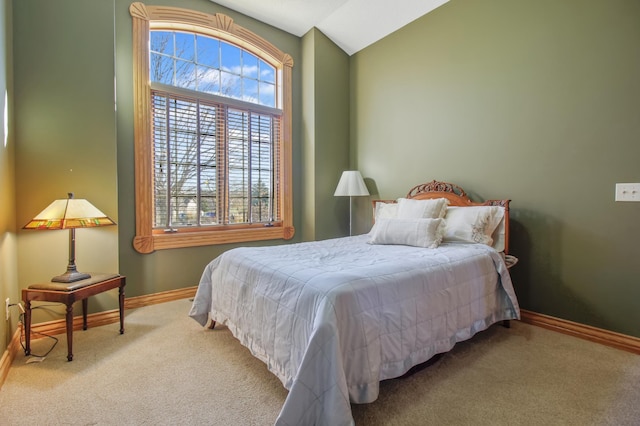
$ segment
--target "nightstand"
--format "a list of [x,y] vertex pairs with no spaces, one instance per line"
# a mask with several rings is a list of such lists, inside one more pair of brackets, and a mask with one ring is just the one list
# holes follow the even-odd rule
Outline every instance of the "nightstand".
[[31,301],[42,301],[62,303],[66,305],[66,328],[68,352],[67,358],[69,362],[73,360],[72,344],[73,330],[73,303],[82,299],[83,330],[87,330],[87,313],[88,297],[119,287],[119,302],[120,334],[124,334],[124,288],[126,284],[126,277],[118,274],[97,274],[91,274],[91,278],[69,283],[50,282],[32,285],[22,291],[22,298],[25,304],[25,355],[30,355],[31,325]]

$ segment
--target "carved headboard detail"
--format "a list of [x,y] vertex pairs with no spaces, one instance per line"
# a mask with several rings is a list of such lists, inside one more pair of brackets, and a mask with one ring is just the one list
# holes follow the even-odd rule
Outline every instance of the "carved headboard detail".
[[415,198],[415,196],[421,193],[428,192],[445,192],[457,194],[461,197],[468,198],[468,197],[464,190],[460,186],[450,183],[433,180],[433,181],[426,183],[421,184],[414,187],[407,193],[407,198]]

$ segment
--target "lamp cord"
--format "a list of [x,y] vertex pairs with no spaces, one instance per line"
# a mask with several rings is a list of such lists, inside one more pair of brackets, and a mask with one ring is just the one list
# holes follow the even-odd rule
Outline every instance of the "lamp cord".
[[[43,358],[47,356],[56,346],[59,340],[55,337],[50,335],[32,330],[31,333],[40,336],[49,338],[55,341],[53,344],[45,354],[41,355],[35,354],[32,351],[29,356]],[[24,313],[19,314],[19,320],[21,324],[21,329],[20,344],[23,350],[26,351],[25,336]],[[56,306],[54,305],[43,305],[32,308],[32,310],[44,308],[48,306]]]

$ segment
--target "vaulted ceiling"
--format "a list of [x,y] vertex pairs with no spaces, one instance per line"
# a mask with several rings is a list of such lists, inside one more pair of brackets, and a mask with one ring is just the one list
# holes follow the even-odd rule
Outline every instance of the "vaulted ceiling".
[[351,55],[447,2],[448,0],[286,0],[211,0],[216,3],[234,10],[298,36],[302,36],[315,26],[348,54]]

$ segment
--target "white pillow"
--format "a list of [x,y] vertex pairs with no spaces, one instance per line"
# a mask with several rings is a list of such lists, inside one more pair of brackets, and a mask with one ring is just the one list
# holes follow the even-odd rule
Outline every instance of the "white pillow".
[[444,218],[448,204],[448,200],[445,198],[419,200],[403,198],[398,198],[398,212],[397,217],[404,219],[431,218]]
[[[493,242],[492,247],[497,251],[502,253],[505,249],[505,218],[503,217],[496,228],[492,235]],[[500,207],[503,211],[504,214],[504,208]]]
[[393,218],[397,217],[398,205],[397,203],[376,202],[375,207],[375,213],[374,217],[375,221],[384,218]]
[[447,208],[445,219],[446,221],[446,232],[443,241],[450,242],[465,242],[485,244],[491,246],[493,243],[492,235],[504,217],[504,208],[499,206],[482,206],[460,207],[451,206]]
[[415,219],[394,219],[382,218],[376,221],[370,233],[369,244],[383,244],[404,245],[428,248],[437,248],[442,240],[445,229],[445,220],[440,218],[434,219],[427,218]]

